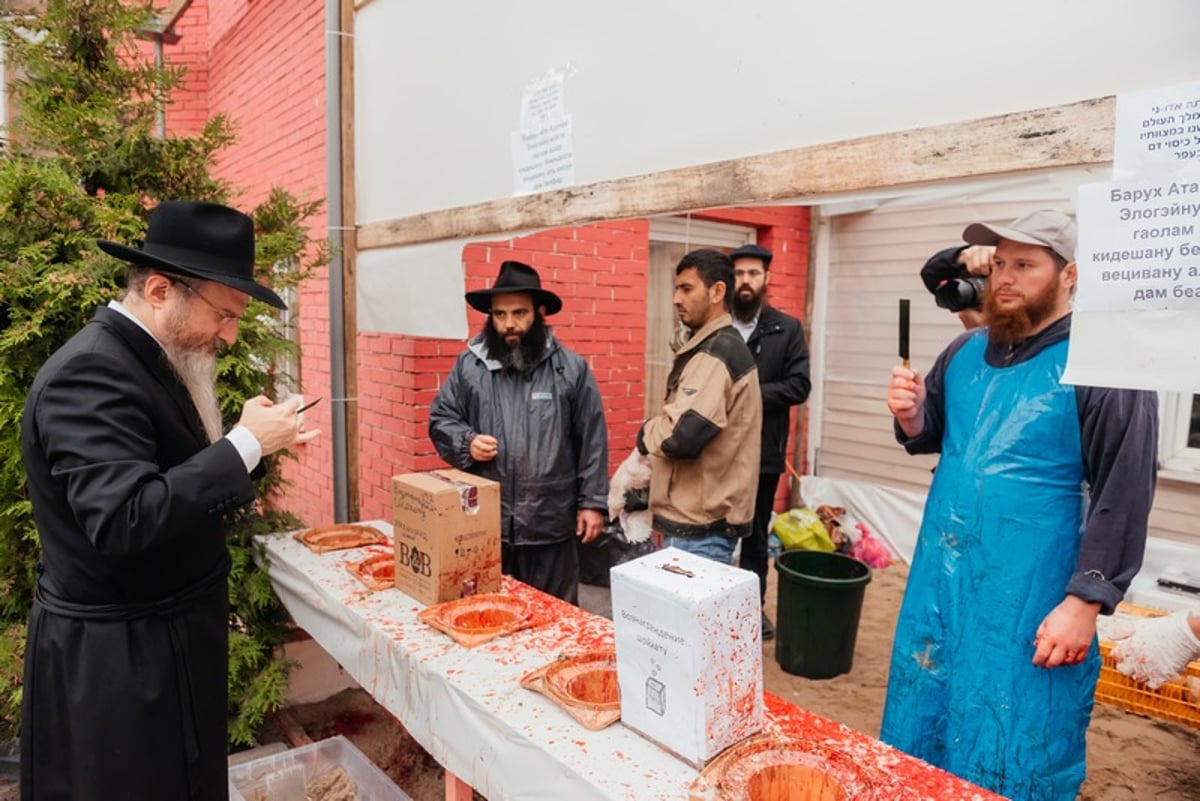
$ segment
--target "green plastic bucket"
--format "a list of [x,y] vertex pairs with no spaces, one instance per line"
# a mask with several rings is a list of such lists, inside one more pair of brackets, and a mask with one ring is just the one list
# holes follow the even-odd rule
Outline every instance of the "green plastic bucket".
[[787,673],[815,679],[830,678],[850,671],[865,590],[871,578],[871,570],[865,563],[841,553],[803,550],[781,552],[774,563],[778,574],[775,656],[780,667]]

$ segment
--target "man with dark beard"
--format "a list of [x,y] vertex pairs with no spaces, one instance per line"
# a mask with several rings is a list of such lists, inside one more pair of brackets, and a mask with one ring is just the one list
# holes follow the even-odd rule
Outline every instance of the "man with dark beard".
[[962,333],[938,358],[926,378],[905,367],[893,368],[888,400],[898,439],[910,453],[941,453],[927,501],[895,637],[881,738],[902,750],[1016,801],[1064,801],[1075,798],[1085,772],[1085,740],[1100,663],[1095,618],[1111,613],[1140,567],[1156,476],[1157,404],[1155,392],[1062,385],[1070,327],[1070,303],[1076,280],[1074,219],[1055,211],[1036,211],[1004,227],[976,223],[963,230],[966,243],[996,247],[984,298],[985,327]]
[[450,465],[499,482],[501,489],[501,552],[503,573],[574,604],[578,596],[579,563],[574,535],[586,543],[597,537],[603,525],[608,493],[607,431],[599,389],[585,360],[558,342],[544,318],[561,310],[563,301],[554,293],[541,287],[539,275],[528,264],[505,260],[493,287],[465,293],[468,304],[489,316],[479,334],[470,340],[439,392],[430,410],[429,434],[439,454]]
[[[768,565],[768,530],[779,480],[785,468],[786,450],[790,429],[790,409],[806,401],[810,390],[809,357],[802,325],[799,320],[771,306],[766,300],[772,251],[756,244],[739,247],[729,254],[734,268],[735,288],[732,305],[733,325],[747,343],[756,363],[762,400],[762,436],[759,478],[756,492],[752,533],[741,541],[740,566],[759,575],[760,598],[765,601]],[[764,611],[762,615],[762,638],[767,641],[774,636],[774,626]]]
[[285,305],[273,291],[255,282],[253,220],[238,211],[212,203],[165,201],[153,210],[142,249],[101,240],[102,250],[131,262],[124,296],[97,311],[93,320],[50,358],[37,374],[26,402],[21,428],[22,451],[41,548],[36,595],[28,625],[21,728],[21,796],[24,801],[187,798],[213,801],[226,799],[228,575],[231,563],[222,534],[223,513],[255,500],[250,474],[264,455],[313,439],[318,432],[303,432],[297,399],[275,404],[262,396],[248,401],[236,426],[223,437],[214,384],[217,350],[236,339],[238,322],[252,296],[281,309]]

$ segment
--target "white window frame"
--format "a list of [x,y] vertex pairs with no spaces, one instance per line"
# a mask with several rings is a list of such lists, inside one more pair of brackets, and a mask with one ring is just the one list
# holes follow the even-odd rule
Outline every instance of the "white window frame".
[[1188,442],[1193,401],[1193,395],[1180,393],[1160,393],[1159,476],[1163,478],[1200,483],[1200,447],[1189,447]]

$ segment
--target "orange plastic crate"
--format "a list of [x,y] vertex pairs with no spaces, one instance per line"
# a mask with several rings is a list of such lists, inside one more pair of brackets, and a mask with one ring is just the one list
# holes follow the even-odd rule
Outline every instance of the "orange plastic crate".
[[[1189,663],[1181,676],[1154,690],[1118,672],[1111,654],[1114,642],[1101,640],[1099,644],[1102,663],[1095,693],[1096,701],[1144,716],[1200,728],[1200,660]],[[1137,617],[1155,617],[1167,614],[1159,610],[1122,603],[1117,606],[1117,613]]]

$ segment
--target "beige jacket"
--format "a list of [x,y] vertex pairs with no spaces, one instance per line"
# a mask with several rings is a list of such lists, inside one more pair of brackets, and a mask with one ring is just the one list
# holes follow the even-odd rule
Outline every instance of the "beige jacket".
[[638,449],[655,457],[650,489],[650,506],[655,530],[671,536],[747,536],[751,532],[761,447],[762,403],[755,361],[740,334],[731,326],[731,317],[724,313],[696,332],[677,352],[667,383],[667,393],[662,412],[644,423],[638,435]]

